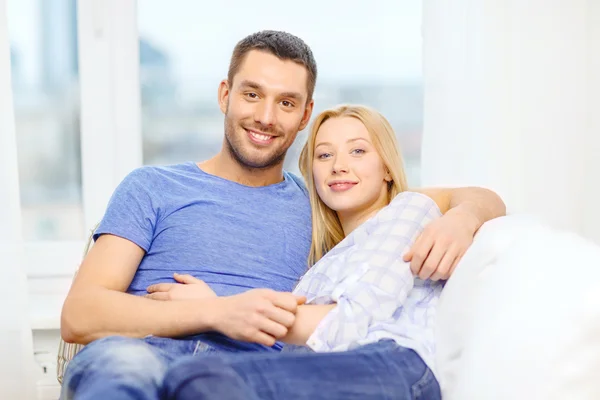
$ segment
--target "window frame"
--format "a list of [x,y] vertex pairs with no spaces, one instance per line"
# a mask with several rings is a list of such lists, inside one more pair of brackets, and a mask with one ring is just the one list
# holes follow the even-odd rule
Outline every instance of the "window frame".
[[[23,256],[21,266],[25,271],[29,283],[30,321],[33,329],[58,329],[60,325],[60,314],[62,303],[69,287],[64,283],[73,277],[82,260],[85,244],[92,230],[102,218],[111,195],[123,178],[134,169],[142,165],[141,107],[139,77],[139,36],[137,22],[137,0],[77,0],[77,25],[79,65],[82,196],[85,229],[80,240],[63,240],[23,241]],[[2,91],[2,104],[12,104],[12,91]],[[14,125],[14,109],[6,106],[5,111]],[[10,48],[10,40],[3,38],[0,44],[4,51]],[[10,59],[8,71],[0,69],[5,80],[7,72],[10,83]],[[7,11],[7,5],[4,0],[1,4]]]
[[[81,146],[82,195],[85,229],[80,240],[62,241],[25,241],[25,267],[29,278],[59,277],[72,276],[80,263],[85,243],[92,229],[101,219],[112,193],[121,180],[132,170],[142,165],[141,107],[139,82],[137,14],[136,0],[77,0],[77,26],[79,54],[79,73],[81,116],[80,120]],[[54,260],[49,266],[47,260]]]

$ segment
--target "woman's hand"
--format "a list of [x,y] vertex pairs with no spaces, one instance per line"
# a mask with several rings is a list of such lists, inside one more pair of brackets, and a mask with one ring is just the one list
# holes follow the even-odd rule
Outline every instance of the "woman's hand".
[[147,289],[148,294],[145,297],[156,300],[168,301],[171,300],[192,300],[203,299],[217,296],[210,286],[203,281],[188,274],[183,275],[175,273],[173,278],[179,283],[161,283],[149,286]]

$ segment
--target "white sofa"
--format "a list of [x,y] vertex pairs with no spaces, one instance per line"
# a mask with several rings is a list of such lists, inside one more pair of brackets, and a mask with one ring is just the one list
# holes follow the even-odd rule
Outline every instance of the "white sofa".
[[600,247],[574,234],[553,229],[528,217],[508,216],[491,221],[484,225],[478,233],[473,244],[448,282],[439,303],[437,336],[438,344],[438,369],[444,400],[600,400]]

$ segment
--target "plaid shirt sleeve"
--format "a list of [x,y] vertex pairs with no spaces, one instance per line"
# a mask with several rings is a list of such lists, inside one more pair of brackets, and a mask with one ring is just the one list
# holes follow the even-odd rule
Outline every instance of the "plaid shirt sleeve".
[[414,278],[410,269],[410,264],[402,260],[402,256],[414,242],[428,222],[441,215],[436,203],[424,195],[410,192],[406,192],[399,195],[373,218],[353,232],[355,243],[344,252],[343,257],[334,257],[329,264],[323,266],[321,273],[329,271],[341,271],[331,291],[330,300],[337,303],[337,307],[324,318],[306,343],[315,351],[343,351],[357,345],[368,336],[371,326],[377,322],[392,322],[397,309],[402,306],[414,285]]

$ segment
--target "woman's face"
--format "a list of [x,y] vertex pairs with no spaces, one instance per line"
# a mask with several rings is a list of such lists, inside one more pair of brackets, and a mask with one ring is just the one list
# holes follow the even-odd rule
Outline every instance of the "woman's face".
[[329,119],[321,125],[316,136],[314,153],[313,170],[314,183],[318,194],[321,199],[328,207],[337,212],[340,217],[351,217],[355,215],[367,215],[378,210],[387,204],[387,180],[389,180],[383,161],[373,145],[368,131],[360,120],[350,117],[338,117]]

